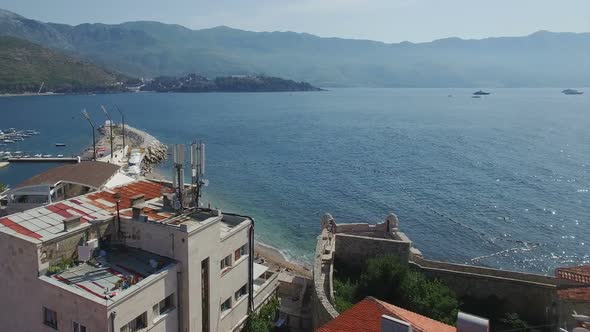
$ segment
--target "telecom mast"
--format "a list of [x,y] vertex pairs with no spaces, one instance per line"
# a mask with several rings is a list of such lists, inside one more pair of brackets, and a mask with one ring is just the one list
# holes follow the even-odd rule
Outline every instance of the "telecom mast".
[[192,174],[193,202],[196,208],[200,208],[199,201],[201,194],[201,186],[208,186],[208,181],[203,178],[205,171],[205,144],[193,142],[191,145],[191,166]]

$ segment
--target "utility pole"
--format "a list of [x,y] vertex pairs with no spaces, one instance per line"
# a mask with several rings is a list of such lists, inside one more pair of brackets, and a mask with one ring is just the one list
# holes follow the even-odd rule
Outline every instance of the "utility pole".
[[101,107],[106,116],[109,121],[110,133],[110,146],[111,150],[110,155],[110,160],[112,163],[113,159],[114,152],[113,143],[113,122],[108,112],[105,107],[101,105]]
[[93,160],[96,161],[96,148],[95,131],[95,127],[92,121],[91,120],[90,116],[86,110],[84,108],[82,112],[82,113],[90,125],[92,130],[93,146]]

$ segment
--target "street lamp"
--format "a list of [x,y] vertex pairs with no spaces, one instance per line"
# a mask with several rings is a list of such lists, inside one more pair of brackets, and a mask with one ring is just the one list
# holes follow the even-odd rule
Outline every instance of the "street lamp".
[[116,104],[115,107],[120,114],[122,119],[122,127],[123,145],[123,146],[124,151],[126,146],[125,141],[125,117],[123,113]]
[[90,116],[86,110],[87,109],[83,109],[82,113],[90,125],[92,129],[93,145],[93,160],[96,161],[96,148],[95,131],[95,127],[92,121],[91,120]]
[[101,105],[101,107],[102,109],[109,121],[110,133],[110,146],[111,150],[110,155],[110,161],[113,161],[113,156],[114,152],[113,145],[113,122],[108,112],[105,107]]

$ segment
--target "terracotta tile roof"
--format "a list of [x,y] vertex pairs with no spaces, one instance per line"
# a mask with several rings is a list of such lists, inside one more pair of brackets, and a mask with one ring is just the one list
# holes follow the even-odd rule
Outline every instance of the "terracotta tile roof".
[[421,332],[456,332],[456,328],[407,310],[368,296],[367,298],[358,303],[348,310],[344,312],[335,319],[316,330],[316,332],[381,332],[381,316],[386,315],[394,317],[407,322],[411,324],[414,331]]
[[590,284],[590,265],[581,265],[581,266],[558,268],[555,273],[558,278],[569,280],[586,284]]
[[113,164],[95,161],[86,161],[81,163],[64,165],[50,169],[33,177],[18,185],[16,188],[27,186],[44,184],[49,185],[53,185],[61,181],[70,182],[86,185],[95,188],[99,188],[102,186],[117,173],[120,167]]
[[577,302],[590,302],[590,287],[581,287],[579,288],[573,288],[558,290],[558,297],[562,300],[572,301]]

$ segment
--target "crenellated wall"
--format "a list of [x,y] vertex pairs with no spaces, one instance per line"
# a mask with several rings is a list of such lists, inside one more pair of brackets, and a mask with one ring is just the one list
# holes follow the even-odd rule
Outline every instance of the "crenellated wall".
[[399,231],[397,220],[394,215],[388,216],[389,221],[375,225],[363,224],[336,224],[330,215],[325,215],[322,219],[322,232],[318,239],[314,267],[314,290],[312,302],[313,324],[314,329],[324,324],[338,315],[331,301],[330,291],[332,286],[331,273],[334,264],[345,264],[347,268],[359,269],[368,258],[383,255],[395,255],[429,277],[439,279],[447,285],[462,299],[468,299],[478,304],[489,303],[490,299],[499,305],[503,313],[518,313],[521,318],[530,323],[540,325],[556,323],[559,315],[557,292],[557,279],[553,277],[527,273],[515,272],[483,267],[442,262],[424,259],[418,249],[413,247],[409,238]]

